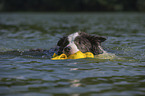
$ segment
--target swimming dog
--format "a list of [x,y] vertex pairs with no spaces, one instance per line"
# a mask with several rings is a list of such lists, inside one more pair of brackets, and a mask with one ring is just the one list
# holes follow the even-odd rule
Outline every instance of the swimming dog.
[[63,53],[67,55],[68,56],[77,52],[78,51],[80,51],[84,53],[87,52],[91,52],[95,55],[102,54],[105,52],[101,46],[101,43],[105,41],[106,39],[106,38],[102,36],[92,35],[88,34],[84,32],[77,32],[72,34],[71,34],[67,36],[65,36],[61,38],[60,39],[57,44],[58,48],[59,46],[58,51],[58,55],[62,54]]

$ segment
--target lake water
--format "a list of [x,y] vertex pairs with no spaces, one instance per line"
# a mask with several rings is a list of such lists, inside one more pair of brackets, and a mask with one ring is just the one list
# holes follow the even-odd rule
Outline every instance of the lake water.
[[[0,13],[0,95],[3,96],[119,96],[145,96],[145,13]],[[106,36],[107,40],[103,44],[105,50],[113,56],[116,55],[115,57],[108,59],[99,58],[91,59],[67,60],[56,60],[54,61],[40,55],[19,55],[13,50],[22,51],[27,51],[28,49],[37,48],[48,49],[54,47],[59,39],[64,35],[79,31],[79,30],[84,31],[91,34],[96,34],[102,36]]]

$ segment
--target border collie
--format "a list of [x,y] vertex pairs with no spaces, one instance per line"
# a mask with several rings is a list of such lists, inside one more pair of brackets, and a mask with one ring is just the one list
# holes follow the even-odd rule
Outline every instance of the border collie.
[[77,32],[72,34],[71,34],[67,36],[65,36],[61,38],[60,39],[57,44],[58,48],[57,46],[58,50],[58,55],[63,54],[61,53],[65,53],[68,56],[77,52],[77,51],[86,52],[91,52],[95,55],[102,54],[105,52],[101,46],[101,43],[105,41],[106,39],[107,38],[95,35],[91,35],[84,32]]

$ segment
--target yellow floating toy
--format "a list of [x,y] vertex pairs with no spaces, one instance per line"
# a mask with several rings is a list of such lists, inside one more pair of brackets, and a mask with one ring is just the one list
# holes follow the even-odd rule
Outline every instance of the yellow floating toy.
[[77,52],[67,57],[67,55],[66,54],[62,54],[58,56],[55,52],[52,59],[51,57],[51,60],[58,60],[71,59],[75,59],[88,58],[94,58],[94,57],[93,53],[89,52],[83,53],[80,51]]

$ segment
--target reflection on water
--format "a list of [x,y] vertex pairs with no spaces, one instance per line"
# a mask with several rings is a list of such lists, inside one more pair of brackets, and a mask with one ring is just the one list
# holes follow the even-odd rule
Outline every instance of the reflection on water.
[[[145,48],[144,44],[145,38],[144,28],[145,14],[143,13],[1,13],[0,16],[0,69],[0,95],[15,96],[57,96],[106,96],[117,96],[118,94],[122,96],[129,96],[144,95],[145,85],[145,64],[144,66],[145,58]],[[34,49],[38,48],[47,49],[54,47],[59,39],[64,35],[78,31],[81,30],[91,34],[95,34],[108,37],[108,38],[103,44],[104,48],[107,52],[107,53],[96,57],[95,59],[64,60],[59,60],[53,61],[51,60],[43,54],[38,52],[36,53],[27,53],[27,49]]]

